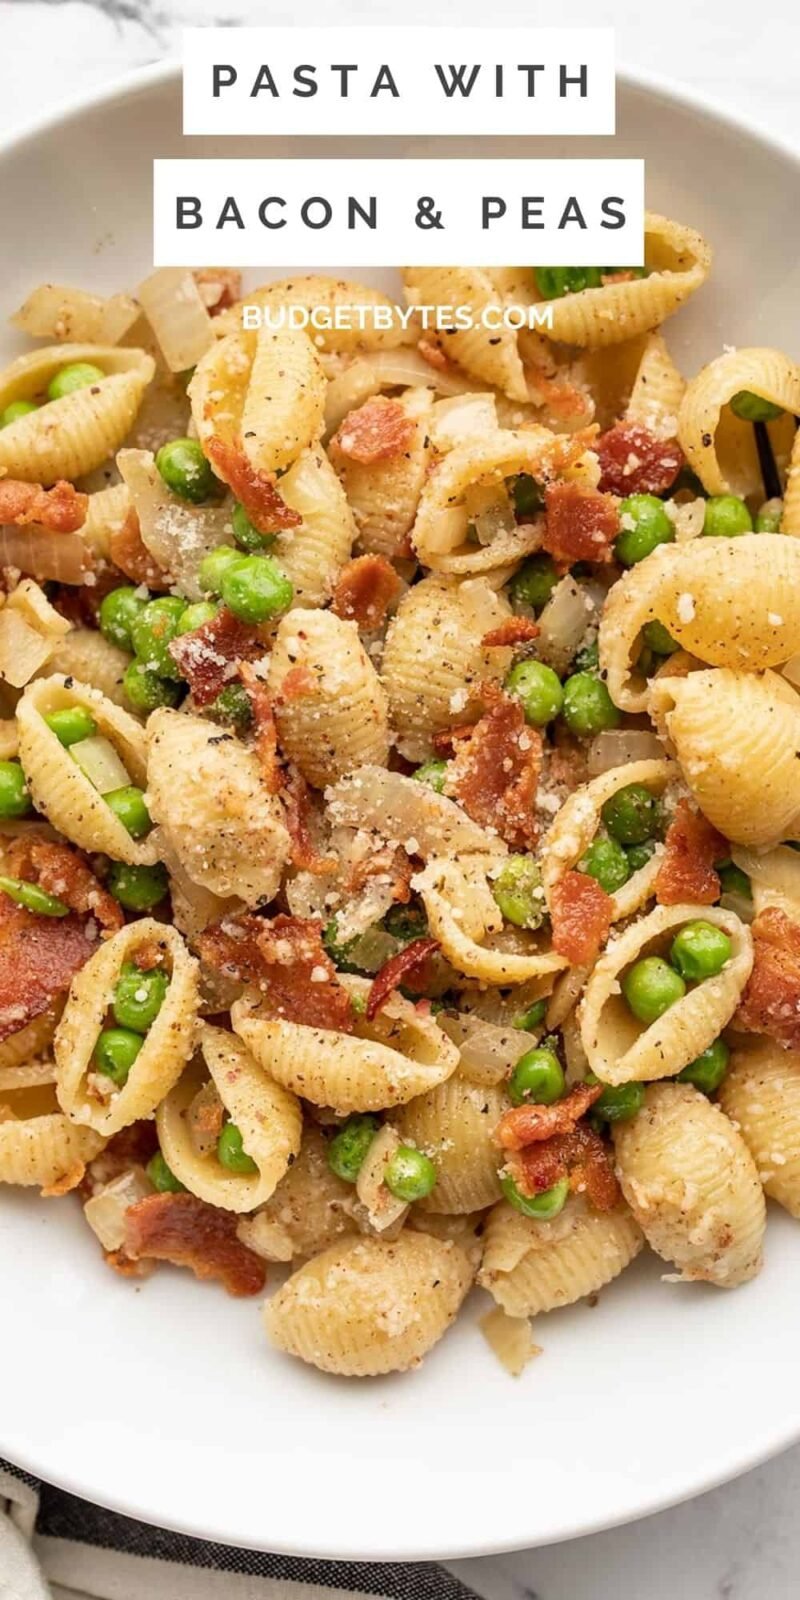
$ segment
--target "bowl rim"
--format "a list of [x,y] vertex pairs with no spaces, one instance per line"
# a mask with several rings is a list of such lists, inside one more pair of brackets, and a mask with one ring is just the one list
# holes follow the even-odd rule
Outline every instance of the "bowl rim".
[[[238,1547],[310,1559],[399,1562],[472,1559],[586,1537],[654,1515],[711,1491],[746,1473],[800,1440],[800,1421],[788,1420],[744,1441],[737,1452],[709,1467],[682,1471],[680,1479],[662,1483],[655,1492],[641,1486],[634,1510],[622,1509],[619,1515],[583,1518],[572,1526],[565,1522],[549,1536],[536,1535],[536,1546],[530,1547],[524,1509],[499,1538],[480,1536],[473,1528],[467,1541],[436,1542],[416,1535],[414,1545],[380,1546],[365,1553],[345,1538],[335,1550],[316,1544],[312,1536],[302,1550],[270,1534],[269,1544],[235,1535]],[[175,58],[123,71],[107,83],[91,86],[78,95],[64,96],[42,113],[14,126],[2,137],[0,168],[41,137],[92,112],[143,92],[178,83],[182,63]],[[800,143],[762,128],[752,117],[733,112],[704,93],[626,63],[617,63],[617,85],[691,112],[753,142],[769,154],[800,169]],[[74,1495],[118,1513],[207,1542],[231,1546],[231,1527],[218,1524],[200,1529],[189,1519],[169,1518],[149,1503],[144,1489],[136,1498],[116,1494],[109,1485],[98,1495],[97,1484],[62,1471],[54,1478],[36,1451],[14,1449],[14,1462],[19,1468]]]

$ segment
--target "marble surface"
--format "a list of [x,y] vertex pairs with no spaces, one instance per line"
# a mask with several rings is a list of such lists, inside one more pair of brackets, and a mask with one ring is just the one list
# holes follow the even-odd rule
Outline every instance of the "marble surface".
[[[547,1549],[454,1565],[454,1571],[492,1600],[675,1600],[796,1600],[800,1586],[800,1446],[733,1483],[674,1510],[615,1531]],[[635,0],[562,0],[557,10],[531,0],[503,0],[506,21],[614,24],[619,60],[668,76],[743,114],[781,137],[799,144],[798,67],[800,60],[800,7],[795,0],[762,0],[758,7],[736,0],[670,0],[666,6]],[[40,109],[126,71],[179,53],[181,27],[188,23],[296,22],[297,6],[278,0],[267,6],[225,0],[0,0],[0,134],[37,113]],[[309,0],[302,15],[307,22],[398,21],[397,6],[388,0],[346,0],[334,11],[317,0]],[[429,0],[406,0],[402,17],[410,21],[430,18]],[[477,0],[461,0],[458,13],[466,20],[481,22],[487,13]],[[536,1482],[519,1483],[519,1494],[536,1495]]]

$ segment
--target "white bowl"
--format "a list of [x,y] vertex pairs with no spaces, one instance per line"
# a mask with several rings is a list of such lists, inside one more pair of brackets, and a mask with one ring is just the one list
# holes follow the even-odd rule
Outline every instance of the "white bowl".
[[[596,1308],[583,1304],[541,1320],[536,1332],[546,1351],[517,1382],[504,1375],[475,1328],[481,1298],[415,1374],[356,1383],[324,1377],[268,1348],[256,1307],[165,1268],[139,1289],[108,1272],[75,1204],[38,1201],[32,1193],[6,1191],[1,1209],[0,1454],[80,1495],[146,1520],[227,1543],[308,1555],[398,1559],[470,1555],[563,1539],[644,1515],[739,1473],[800,1437],[800,1388],[796,1381],[796,1332],[800,1310],[800,1230],[783,1213],[770,1216],[765,1271],[736,1293],[660,1283],[662,1264],[650,1255],[601,1294]],[[800,170],[793,154],[682,96],[627,77],[620,85],[616,139],[539,143],[534,154],[643,154],[648,162],[648,203],[702,229],[716,248],[714,280],[670,326],[670,341],[690,373],[726,343],[775,343],[798,355],[800,270],[793,236]],[[133,286],[150,267],[152,157],[213,152],[206,141],[181,140],[178,75],[158,68],[50,118],[7,146],[0,160],[6,250],[2,282],[3,310],[10,312],[36,283],[49,280],[106,290]],[[345,141],[315,141],[305,154],[352,153]],[[223,153],[264,154],[242,141],[228,141]],[[446,141],[442,153],[467,154],[464,142]],[[423,154],[431,142],[415,141],[406,148]]]

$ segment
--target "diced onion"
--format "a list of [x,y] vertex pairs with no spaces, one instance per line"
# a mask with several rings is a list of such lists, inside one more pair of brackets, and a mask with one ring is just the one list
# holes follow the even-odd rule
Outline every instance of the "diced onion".
[[437,401],[433,406],[428,432],[434,447],[440,454],[467,440],[481,438],[498,428],[496,397],[490,392],[479,392],[455,396]]
[[131,779],[113,744],[105,736],[95,735],[70,745],[70,754],[85,775],[101,795],[129,785]]
[[461,546],[466,538],[469,520],[466,507],[462,505],[443,509],[437,513],[435,521],[431,526],[430,531],[426,531],[426,545],[431,554],[448,554]]
[[136,301],[126,294],[117,294],[107,299],[84,291],[54,284],[44,284],[34,290],[11,320],[12,324],[34,338],[44,338],[77,343],[95,343],[105,345],[116,345],[132,327],[140,313]]
[[83,1205],[84,1215],[104,1250],[112,1252],[121,1249],[125,1240],[125,1216],[128,1209],[154,1191],[142,1168],[135,1167],[128,1170],[110,1183]]
[[513,531],[516,527],[516,521],[508,493],[498,486],[478,486],[466,490],[465,505],[469,523],[473,526],[479,543],[483,546],[489,546],[501,533]]
[[384,389],[414,387],[428,387],[445,396],[461,395],[475,389],[475,381],[452,369],[440,370],[429,365],[414,348],[399,348],[360,356],[329,382],[325,405],[325,425],[328,434],[335,432],[348,412],[361,404],[372,395]]
[[786,662],[781,670],[783,677],[787,679],[794,687],[800,689],[800,655],[796,655]]
[[367,765],[353,771],[326,792],[332,822],[370,829],[386,840],[404,844],[411,854],[423,857],[473,853],[506,855],[505,845],[487,833],[451,800],[412,778],[377,766]]
[[659,760],[664,759],[665,751],[655,734],[643,729],[606,730],[594,737],[589,747],[587,761],[589,776],[594,777],[613,769],[636,762],[654,759]]
[[182,595],[193,601],[202,599],[204,592],[197,576],[201,560],[215,548],[232,541],[230,503],[195,506],[172,496],[158,473],[152,454],[144,450],[124,449],[117,454],[117,465],[130,493],[138,519],[142,541],[160,566],[171,575]]
[[16,1065],[0,1069],[0,1094],[11,1093],[25,1089],[37,1088],[55,1083],[56,1077],[54,1062],[50,1059],[36,1059]]
[[536,1038],[529,1032],[497,1025],[468,1013],[454,1013],[442,1012],[438,1020],[443,1030],[460,1051],[460,1071],[469,1081],[483,1086],[499,1084],[513,1069],[522,1055],[530,1049]]
[[539,636],[537,642],[537,654],[560,675],[566,671],[583,639],[591,620],[593,609],[590,598],[572,576],[566,575],[554,588],[539,618]]
[[384,1175],[389,1161],[402,1142],[394,1127],[386,1123],[373,1138],[359,1172],[356,1187],[357,1198],[364,1207],[371,1227],[381,1234],[403,1222],[409,1209],[408,1204],[394,1196],[384,1183]]
[[542,1347],[534,1342],[528,1318],[514,1318],[498,1306],[481,1317],[479,1325],[487,1342],[500,1363],[509,1375],[519,1377],[529,1361],[542,1353]]
[[57,533],[31,524],[26,526],[5,526],[0,529],[0,567],[14,567],[40,581],[52,580],[72,585],[82,585],[91,569],[91,559],[84,540],[78,533]]
[[195,366],[214,341],[212,322],[193,274],[186,269],[169,267],[157,270],[140,284],[138,294],[142,308],[153,330],[168,368],[173,372],[183,372]]

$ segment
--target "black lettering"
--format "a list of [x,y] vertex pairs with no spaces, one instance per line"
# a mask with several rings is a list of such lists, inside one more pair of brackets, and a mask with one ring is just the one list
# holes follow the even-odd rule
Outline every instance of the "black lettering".
[[[445,94],[448,99],[453,98],[457,90],[463,97],[468,98],[471,93],[480,71],[480,66],[472,66],[469,77],[465,87],[465,75],[468,70],[466,66],[457,67],[450,65],[448,69],[436,64],[435,70]],[[449,87],[445,75],[447,71],[450,75]]]
[[349,82],[348,75],[358,70],[357,65],[341,65],[331,64],[331,71],[340,74],[340,94],[342,98],[348,98],[349,94]]
[[582,65],[579,69],[577,75],[570,76],[566,66],[560,65],[560,85],[559,92],[560,98],[567,98],[567,91],[569,86],[579,86],[581,98],[586,98],[588,91],[588,70],[586,65]]
[[385,64],[380,67],[373,87],[370,94],[370,98],[375,98],[380,91],[388,90],[394,98],[399,98],[399,92],[392,74],[390,68]]
[[238,75],[235,68],[230,65],[214,64],[212,68],[213,98],[219,98],[222,89],[232,86],[237,80]]
[[482,230],[486,231],[493,221],[505,215],[507,208],[506,203],[501,197],[493,196],[482,196]]
[[215,226],[219,232],[227,223],[232,222],[241,230],[246,229],[234,196],[228,196],[220,213],[219,218]]
[[266,90],[275,98],[279,98],[279,91],[267,64],[261,64],[249,96],[254,99],[262,90]]
[[282,197],[274,196],[268,196],[260,203],[258,211],[259,220],[263,226],[274,231],[286,227],[286,219],[282,217],[271,221],[268,215],[268,207],[275,206],[285,207],[286,202]]
[[201,226],[203,222],[200,197],[195,196],[176,196],[176,226],[178,230],[193,230]]
[[[312,197],[304,201],[300,211],[301,219],[306,226],[316,231],[326,228],[332,220],[332,208],[329,202],[323,197]],[[320,206],[322,210],[322,218],[317,221],[313,220],[310,210],[311,206]]]
[[518,64],[517,69],[520,73],[525,74],[527,82],[526,93],[528,98],[535,98],[536,90],[536,82],[535,75],[539,72],[544,70],[544,64]]
[[602,201],[601,208],[602,215],[601,228],[612,231],[616,231],[625,225],[626,219],[624,209],[624,202],[621,196],[608,196]]
[[367,209],[354,197],[350,196],[348,200],[348,227],[350,231],[354,230],[357,220],[363,221],[372,231],[377,227],[377,200],[375,196],[370,196]]
[[315,80],[315,68],[311,65],[304,64],[297,67],[294,72],[295,87],[292,92],[295,97],[314,97],[318,91],[318,86]]
[[560,231],[564,229],[569,222],[576,222],[583,231],[587,226],[580,206],[576,196],[570,196],[565,207],[557,226]]
[[542,209],[544,205],[544,196],[522,196],[522,227],[526,230],[544,229],[545,224],[542,218]]

